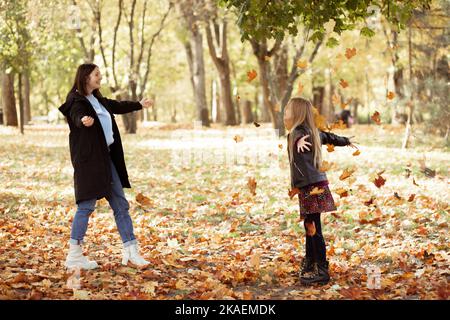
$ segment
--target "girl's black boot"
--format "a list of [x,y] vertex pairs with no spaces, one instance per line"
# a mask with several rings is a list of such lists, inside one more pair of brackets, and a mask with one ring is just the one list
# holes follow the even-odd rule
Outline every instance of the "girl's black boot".
[[311,285],[315,283],[317,283],[323,285],[327,284],[330,280],[329,273],[328,268],[329,270],[329,263],[328,261],[324,261],[322,262],[318,262],[314,263],[313,272],[301,276],[300,280],[302,284],[307,285]]

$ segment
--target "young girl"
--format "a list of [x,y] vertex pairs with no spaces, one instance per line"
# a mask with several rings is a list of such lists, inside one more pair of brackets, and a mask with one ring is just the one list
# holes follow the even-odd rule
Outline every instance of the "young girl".
[[114,118],[114,114],[122,114],[138,110],[152,105],[152,101],[146,98],[139,102],[109,100],[102,96],[99,91],[101,79],[100,69],[94,64],[82,64],[78,68],[73,86],[67,97],[66,102],[58,109],[66,116],[70,131],[69,140],[71,160],[74,170],[74,185],[76,202],[78,207],[73,220],[68,254],[65,263],[66,268],[78,267],[84,269],[93,269],[98,267],[97,262],[88,260],[83,254],[81,246],[88,227],[89,216],[95,209],[96,200],[105,197],[113,210],[116,224],[124,246],[122,264],[129,264],[136,267],[146,267],[148,263],[139,253],[131,219],[128,211],[129,205],[122,188],[125,187],[130,188],[121,140],[117,125]]
[[[338,136],[334,134],[318,130],[315,124],[312,104],[308,100],[298,97],[294,97],[287,104],[284,115],[284,124],[289,133],[287,139],[291,178],[291,188],[296,188],[300,190],[298,194],[301,218],[304,219],[304,224],[306,235],[306,253],[301,265],[300,276],[301,283],[306,284],[320,283],[325,284],[329,281],[328,264],[326,257],[326,247],[322,233],[320,213],[337,210],[331,192],[328,187],[327,175],[320,171],[322,161],[321,148],[322,144],[331,144],[337,146],[350,146],[355,147],[348,138]],[[310,193],[315,187],[318,192]]]

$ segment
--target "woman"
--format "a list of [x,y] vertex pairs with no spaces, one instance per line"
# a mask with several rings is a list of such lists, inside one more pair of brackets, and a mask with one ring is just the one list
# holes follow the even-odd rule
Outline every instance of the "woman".
[[98,267],[97,263],[84,256],[81,247],[88,225],[89,216],[95,209],[96,200],[105,197],[113,210],[116,223],[124,246],[122,264],[127,264],[139,268],[146,267],[149,263],[139,253],[131,219],[128,211],[129,205],[122,188],[130,188],[121,140],[114,114],[123,114],[149,107],[154,103],[148,98],[138,102],[110,100],[102,96],[99,90],[102,77],[99,68],[94,64],[82,64],[78,68],[73,86],[67,97],[66,101],[59,109],[67,119],[70,129],[69,141],[71,160],[74,170],[74,185],[77,208],[72,225],[68,256],[65,262],[67,268],[78,267],[82,269],[94,269]]

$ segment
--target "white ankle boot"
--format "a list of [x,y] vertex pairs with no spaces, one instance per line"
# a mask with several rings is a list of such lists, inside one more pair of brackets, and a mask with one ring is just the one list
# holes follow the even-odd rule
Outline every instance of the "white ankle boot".
[[73,268],[78,267],[82,269],[94,269],[98,267],[98,265],[95,261],[91,261],[85,256],[83,254],[81,245],[77,245],[70,243],[69,244],[69,251],[64,265],[68,268]]
[[122,265],[126,265],[130,264],[132,266],[139,268],[143,268],[149,265],[151,263],[147,261],[139,254],[138,246],[137,244],[133,244],[131,245],[123,248],[123,252]]

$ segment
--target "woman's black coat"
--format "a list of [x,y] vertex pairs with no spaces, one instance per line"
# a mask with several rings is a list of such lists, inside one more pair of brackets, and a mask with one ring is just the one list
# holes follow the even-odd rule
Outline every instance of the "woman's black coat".
[[[100,199],[111,195],[112,176],[111,172],[110,157],[116,168],[122,184],[123,188],[131,188],[128,178],[120,134],[115,119],[114,114],[123,114],[142,109],[142,105],[138,102],[124,101],[120,102],[102,97],[98,97],[99,102],[107,109],[111,116],[114,141],[109,151],[100,121],[96,113],[87,98],[77,92],[71,92],[64,103],[59,109],[67,119],[70,129],[69,140],[71,160],[74,170],[74,184],[76,204],[84,200],[95,199]],[[88,127],[84,126],[80,120],[85,116],[91,116],[94,120],[93,126]]]

